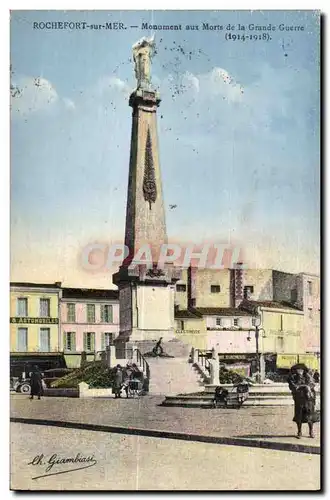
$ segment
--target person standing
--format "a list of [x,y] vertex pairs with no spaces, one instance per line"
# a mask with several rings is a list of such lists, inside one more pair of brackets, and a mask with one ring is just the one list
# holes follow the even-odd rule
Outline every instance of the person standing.
[[41,398],[42,393],[43,395],[42,375],[38,367],[39,366],[34,366],[32,372],[31,371],[30,382],[31,388],[30,399],[32,399],[33,401],[34,396],[37,396],[39,401]]
[[121,366],[122,365],[117,365],[115,375],[114,373],[113,391],[115,395],[115,398],[120,398],[121,396],[121,391],[123,383],[123,372]]
[[306,365],[302,364],[297,364],[292,367],[289,375],[288,382],[294,401],[294,414],[293,421],[295,421],[297,425],[297,437],[299,440],[302,436],[302,424],[307,423],[309,427],[309,437],[314,439],[313,425],[316,420],[315,407],[316,396],[315,391],[313,378],[310,373]]

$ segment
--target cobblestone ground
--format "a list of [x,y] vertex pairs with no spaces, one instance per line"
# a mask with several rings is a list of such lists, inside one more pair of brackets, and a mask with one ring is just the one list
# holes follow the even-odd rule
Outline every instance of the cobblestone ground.
[[225,437],[244,437],[259,440],[305,444],[311,446],[319,446],[319,424],[315,425],[316,439],[307,438],[308,434],[307,424],[303,426],[304,437],[299,441],[295,438],[296,430],[295,424],[292,420],[293,414],[293,407],[243,407],[239,410],[164,407],[159,406],[163,399],[162,397],[146,397],[138,399],[96,399],[54,398],[50,397],[31,401],[24,395],[11,395],[11,417],[36,418],[103,425],[108,425],[134,427],[146,429],[171,431]]
[[[47,490],[208,490],[319,490],[320,459],[318,455],[211,444],[113,434],[109,433],[12,423],[11,428],[11,489]],[[51,459],[56,453],[56,459],[75,457],[79,452],[81,457],[94,456],[93,467],[67,472],[78,465],[64,464],[55,465],[47,472],[54,475],[43,477]],[[43,401],[40,405],[40,409],[47,403]],[[95,416],[100,407],[98,401]]]

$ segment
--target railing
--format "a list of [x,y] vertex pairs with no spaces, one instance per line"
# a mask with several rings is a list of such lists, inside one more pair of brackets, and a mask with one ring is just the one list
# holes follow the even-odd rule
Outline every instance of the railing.
[[210,362],[208,356],[207,357],[208,351],[202,350],[197,349],[197,362],[200,367],[209,373],[210,373]]
[[136,354],[136,357],[137,363],[145,374],[148,380],[150,379],[150,368],[148,363],[143,355],[140,350],[136,348],[134,351],[133,355]]
[[211,374],[211,364],[209,360],[208,355],[209,351],[195,349],[191,352],[190,357],[192,363],[196,370],[197,369],[204,380],[205,383],[209,383]]

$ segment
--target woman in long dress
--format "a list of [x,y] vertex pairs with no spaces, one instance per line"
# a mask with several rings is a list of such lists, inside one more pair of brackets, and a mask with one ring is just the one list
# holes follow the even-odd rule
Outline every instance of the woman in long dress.
[[34,366],[32,372],[31,371],[30,382],[31,388],[30,399],[33,399],[35,395],[36,396],[37,396],[40,401],[41,397],[42,393],[43,395],[42,375],[37,366]]
[[293,421],[295,421],[297,425],[297,437],[299,440],[302,436],[302,424],[307,422],[309,429],[309,437],[314,439],[313,425],[316,420],[315,407],[315,401],[316,397],[313,379],[306,365],[302,364],[297,364],[291,368],[291,369],[288,381],[290,390],[291,390],[294,401],[294,416]]

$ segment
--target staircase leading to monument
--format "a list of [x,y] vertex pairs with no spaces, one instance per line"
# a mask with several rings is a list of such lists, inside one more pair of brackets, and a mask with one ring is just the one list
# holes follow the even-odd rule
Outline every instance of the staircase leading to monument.
[[164,352],[164,356],[153,357],[152,355],[148,356],[148,353],[152,353],[152,350],[155,346],[155,342],[149,341],[139,341],[135,342],[138,349],[144,354],[150,369],[149,395],[159,395],[170,396],[187,393],[203,391],[204,386],[202,380],[193,368],[192,364],[188,362],[190,350],[190,346],[177,339],[173,339],[162,343]]

